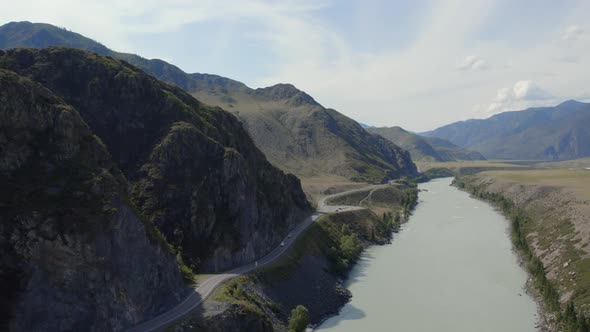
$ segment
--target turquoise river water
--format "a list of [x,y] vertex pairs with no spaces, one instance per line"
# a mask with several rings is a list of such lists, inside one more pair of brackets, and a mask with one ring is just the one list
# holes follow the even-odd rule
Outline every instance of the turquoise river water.
[[390,245],[370,247],[351,273],[345,286],[352,292],[353,298],[342,310],[340,314],[325,321],[317,330],[324,332],[394,331],[409,332],[481,332],[490,331],[521,332],[536,331],[537,309],[535,302],[524,291],[527,274],[519,265],[510,241],[508,221],[490,205],[474,198],[450,185],[452,178],[433,180],[420,185],[419,204],[408,222],[396,236]]

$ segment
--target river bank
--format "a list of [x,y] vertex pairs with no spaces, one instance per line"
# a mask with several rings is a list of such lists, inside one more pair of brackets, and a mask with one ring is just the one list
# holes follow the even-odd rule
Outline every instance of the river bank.
[[497,205],[512,221],[512,239],[517,249],[532,277],[533,292],[544,306],[544,330],[553,331],[561,330],[574,331],[583,331],[588,328],[587,316],[590,303],[588,292],[590,286],[589,253],[590,236],[588,230],[590,218],[586,183],[590,180],[590,176],[585,172],[577,172],[566,170],[544,170],[520,172],[490,172],[459,178],[455,184],[474,195]]
[[536,303],[523,291],[528,276],[519,265],[506,231],[510,224],[489,204],[472,198],[466,193],[449,186],[451,178],[434,180],[420,185],[421,190],[419,203],[410,220],[390,245],[370,248],[360,262],[352,271],[345,285],[353,294],[351,301],[344,307],[339,315],[329,319],[319,327],[319,331],[397,330],[402,331],[535,331],[536,313]]
[[[258,271],[231,281],[220,287],[212,297],[206,300],[199,313],[177,323],[170,331],[223,331],[223,327],[239,326],[241,322],[247,322],[239,331],[286,331],[291,310],[298,305],[304,305],[309,311],[311,325],[318,325],[328,317],[336,315],[350,299],[351,293],[342,286],[350,270],[357,262],[362,251],[374,245],[381,245],[389,243],[401,224],[406,220],[416,203],[418,192],[414,183],[400,181],[392,185],[378,186],[377,190],[371,189],[360,195],[356,192],[350,193],[354,197],[358,197],[358,201],[351,200],[347,205],[362,205],[363,209],[338,211],[324,215],[316,220],[302,235],[297,238],[286,255],[273,264]],[[348,197],[338,197],[347,201]],[[337,202],[331,204],[342,204]]]

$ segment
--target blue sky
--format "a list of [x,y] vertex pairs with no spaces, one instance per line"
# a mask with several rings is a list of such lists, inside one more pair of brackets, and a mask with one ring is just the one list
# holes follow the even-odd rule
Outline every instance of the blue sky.
[[241,81],[254,88],[288,82],[309,93],[321,103],[367,124],[382,126],[400,125],[410,130],[423,131],[455,121],[471,118],[483,118],[499,112],[535,106],[553,105],[567,99],[589,100],[590,94],[590,29],[586,15],[590,10],[590,2],[569,0],[558,1],[458,0],[453,1],[349,0],[282,1],[184,0],[79,1],[61,0],[20,0],[0,11],[0,22],[25,20],[55,24],[86,35],[113,49],[166,60],[189,72],[214,73]]

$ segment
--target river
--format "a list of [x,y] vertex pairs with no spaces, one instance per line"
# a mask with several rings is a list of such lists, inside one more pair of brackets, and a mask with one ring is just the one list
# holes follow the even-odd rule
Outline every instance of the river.
[[434,331],[453,332],[512,331],[519,332],[536,331],[537,309],[535,302],[523,290],[528,275],[519,265],[510,241],[508,221],[489,204],[471,197],[466,193],[450,186],[451,178],[432,180],[420,185],[419,204],[408,222],[394,238],[391,245],[375,246],[368,249],[351,272],[345,286],[353,293],[352,300],[342,310],[340,314],[325,321],[317,330],[322,332],[375,331],[425,332]]

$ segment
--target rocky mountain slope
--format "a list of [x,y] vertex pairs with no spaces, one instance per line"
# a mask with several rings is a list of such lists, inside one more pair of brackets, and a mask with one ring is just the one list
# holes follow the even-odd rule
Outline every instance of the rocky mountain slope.
[[481,152],[487,159],[515,159],[558,160],[573,159],[590,156],[590,111],[590,104],[570,100],[554,107],[533,108],[522,111],[508,112],[502,113],[483,120],[469,120],[450,124],[423,134],[427,136],[445,139],[459,146]]
[[315,176],[325,174],[335,174],[358,181],[381,182],[386,179],[416,174],[416,169],[408,153],[394,144],[379,136],[370,134],[353,120],[331,109],[326,109],[314,100],[311,96],[289,84],[278,84],[270,87],[253,90],[236,84],[230,80],[219,77],[213,80],[206,79],[206,87],[195,90],[192,94],[207,103],[218,105],[235,113],[245,125],[253,139],[269,159],[273,163],[303,177]]
[[281,84],[261,89],[252,89],[239,82],[218,76],[205,74],[186,74],[178,68],[160,60],[147,60],[136,55],[114,52],[95,42],[78,34],[46,24],[35,24],[28,22],[13,22],[0,27],[0,47],[4,49],[23,46],[43,48],[49,45],[65,45],[89,50],[124,60],[137,66],[160,79],[176,85],[208,104],[220,106],[236,115],[243,123],[255,143],[275,166],[302,177],[336,175],[358,181],[380,182],[392,178],[416,174],[416,169],[407,152],[381,137],[368,133],[353,120],[333,110],[324,108],[308,95],[289,84]]
[[[102,141],[94,135],[77,110],[39,84],[9,71],[0,70],[0,260],[0,330],[31,331],[85,330],[90,331],[118,330],[160,313],[179,301],[186,291],[175,257],[153,226],[143,222],[130,201],[127,189],[129,184],[111,157]],[[30,61],[32,57],[21,58],[16,55],[5,55],[0,51],[1,63],[10,58],[19,61]]]
[[126,63],[83,51],[60,47],[41,50],[25,49],[10,50],[0,58],[0,68],[11,70],[41,83],[78,110],[90,128],[104,143],[116,163],[130,183],[131,199],[148,221],[155,224],[188,265],[201,271],[218,271],[254,260],[276,246],[291,228],[310,208],[297,178],[273,167],[255,146],[237,119],[221,109],[205,106],[180,89],[159,81]]
[[480,153],[461,148],[446,140],[434,137],[427,137],[409,132],[400,127],[397,126],[393,127],[369,127],[365,129],[371,133],[380,135],[397,145],[409,151],[413,160],[417,161],[430,162],[434,161],[438,162],[462,160],[482,160],[486,159]]

